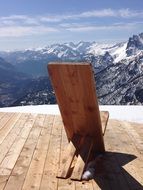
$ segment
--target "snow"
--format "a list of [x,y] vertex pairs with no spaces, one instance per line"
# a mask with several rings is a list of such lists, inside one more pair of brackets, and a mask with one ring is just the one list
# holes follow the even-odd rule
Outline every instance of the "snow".
[[12,107],[8,107],[0,108],[0,112],[13,112],[28,113],[37,113],[44,114],[48,114],[53,115],[51,114],[60,115],[60,111],[59,110],[58,105],[35,105],[37,106],[32,105],[30,106],[22,106]]
[[58,57],[60,58],[64,55],[66,51],[60,51],[62,52],[58,53]]
[[126,56],[126,51],[127,43],[124,44],[124,45],[116,49],[118,50],[114,51],[114,53],[110,55],[114,56],[112,57],[116,56],[115,61],[114,59],[115,63],[116,63],[122,60],[123,59],[125,59],[127,55]]
[[74,50],[76,50],[75,45],[73,42],[68,42],[70,43],[65,43],[63,44],[70,48]]
[[139,34],[138,38],[139,36],[139,40],[143,45],[143,39]]
[[120,44],[109,44],[95,43],[91,46],[88,52],[89,53],[91,53],[96,56],[99,55],[103,55],[108,51],[110,55],[114,58],[114,62],[116,63],[122,60],[122,59],[126,59],[127,57],[126,52],[127,42],[122,43],[124,44],[118,43]]
[[84,45],[84,42],[79,42],[77,46],[77,50],[78,49]]
[[104,55],[107,50],[110,54],[110,51],[109,51],[111,47],[112,45],[113,47],[113,44],[109,44],[99,43],[95,43],[91,45],[89,50],[88,53],[90,53],[96,56],[99,55]]
[[[143,106],[100,106],[100,110],[103,111],[109,111],[110,117],[110,119],[115,119],[125,121],[135,122],[139,123],[143,123]],[[41,105],[35,106],[31,105],[33,106],[26,106],[12,107],[0,108],[0,112],[13,112],[30,113],[34,113],[47,114],[51,114],[60,115],[60,113],[58,105]]]
[[54,50],[55,49],[51,48],[47,51],[48,54],[49,52],[49,54],[54,52]]

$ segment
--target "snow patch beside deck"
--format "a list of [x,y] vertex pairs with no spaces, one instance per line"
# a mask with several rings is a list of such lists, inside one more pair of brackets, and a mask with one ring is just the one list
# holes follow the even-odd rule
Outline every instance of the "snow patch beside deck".
[[[143,106],[100,106],[100,111],[109,111],[110,117],[110,119],[115,119],[124,121],[128,121],[140,123],[143,123]],[[0,112],[12,112],[29,113],[36,113],[47,114],[51,114],[60,115],[60,113],[58,105],[39,105],[33,106],[33,105],[31,106],[26,106],[10,107],[0,108]]]

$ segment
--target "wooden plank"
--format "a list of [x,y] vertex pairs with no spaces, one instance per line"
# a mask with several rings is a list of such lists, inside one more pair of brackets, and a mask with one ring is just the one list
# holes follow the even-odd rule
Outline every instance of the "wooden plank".
[[0,144],[1,144],[11,130],[15,125],[16,121],[17,122],[21,115],[21,113],[14,113],[10,119],[8,121],[3,127],[0,131]]
[[7,114],[4,112],[0,112],[0,120]]
[[[38,139],[41,134],[42,137],[42,133],[43,129],[45,132],[45,125],[50,128],[50,127],[48,124],[48,122],[47,117],[45,120],[46,115],[38,114],[37,118],[36,119],[28,137],[26,141],[18,159],[16,163],[9,179],[6,185],[5,190],[10,190],[12,189],[17,190],[21,190],[29,167],[38,141]],[[52,116],[49,116],[48,119],[50,120]]]
[[143,142],[143,124],[139,123],[133,123],[135,122],[129,124],[131,124],[131,125],[136,131],[139,135]]
[[108,121],[109,117],[109,112],[107,111],[100,111],[101,122],[102,126],[102,131],[104,137],[105,133]]
[[40,185],[43,173],[44,166],[46,157],[47,155],[47,151],[49,147],[51,132],[52,126],[50,122],[53,121],[53,116],[46,118],[46,122],[44,122],[44,128],[43,128],[39,137],[38,141],[33,157],[27,174],[23,185],[22,190],[28,190],[32,189],[36,190],[40,189]]
[[59,178],[57,190],[76,190],[75,183],[76,182],[69,179],[65,179]]
[[[93,187],[92,182],[88,181],[89,182],[81,182],[77,181],[75,182],[76,188],[76,190],[93,190]],[[97,188],[97,190],[98,190],[98,189]]]
[[[143,155],[142,155],[140,150],[141,147],[139,143],[138,142],[138,138],[140,139],[135,130],[135,136],[133,137],[133,130],[132,132],[130,123],[124,122],[122,122],[121,126],[118,130],[122,133],[123,130],[125,132],[127,130],[124,130],[126,126],[127,129],[128,127],[128,133],[125,133],[126,136],[124,140],[125,145],[124,147],[124,151],[128,153],[132,154],[132,162],[127,162],[129,163],[122,167],[130,174],[129,178],[133,180],[130,182],[135,184],[136,188],[141,188],[141,185],[143,188],[143,168],[141,166],[143,162]],[[137,139],[135,137],[136,135]],[[128,157],[127,158],[128,160]]]
[[[7,137],[0,146],[0,153],[1,151],[0,158],[0,162],[2,162],[2,161],[10,148],[12,145],[14,141],[19,134],[23,127],[25,122],[29,115],[30,114],[23,114],[15,125],[15,126],[11,131]],[[0,189],[4,189],[3,188],[9,176],[7,175],[0,175]]]
[[[68,179],[64,179],[60,178],[58,180],[58,186],[57,190],[73,190],[77,189],[75,187],[75,181],[70,180],[68,177]],[[67,138],[66,133],[63,127],[62,129],[62,133],[61,148],[60,157],[59,168],[62,168],[63,163],[62,162],[63,155],[65,151],[65,149],[68,145],[69,143]]]
[[95,151],[104,152],[104,145],[102,131],[101,122],[95,87],[91,64],[85,63],[65,63],[61,64],[57,63],[52,63],[48,65],[48,69],[54,89],[63,120],[66,132],[69,139],[71,139],[74,134],[78,134],[82,136],[90,136],[94,137],[96,146],[95,147]]
[[107,152],[106,156],[106,160],[104,164],[104,168],[106,168],[106,172],[109,174],[107,174],[108,178],[108,183],[110,187],[111,190],[118,189],[116,190],[124,189],[128,189],[128,187],[126,183],[124,178],[122,178],[121,174],[120,176],[121,170],[121,169],[122,168],[118,167],[118,163],[114,155],[115,154],[111,152],[109,153]]
[[92,180],[93,188],[94,190],[98,189],[96,190],[102,189],[111,190],[110,181],[114,179],[111,176],[111,166],[109,165],[108,156],[107,157],[108,152],[106,153],[99,158],[98,156],[96,159],[96,161],[94,166],[93,166],[95,169],[94,178]]
[[[126,190],[130,189],[128,183],[124,174],[124,171],[122,167],[122,162],[125,162],[125,156],[124,152],[122,148],[124,146],[122,143],[122,139],[127,137],[124,136],[124,131],[123,134],[120,134],[118,130],[121,126],[120,122],[110,122],[110,120],[109,119],[108,126],[108,131],[105,136],[105,139],[107,143],[106,145],[106,149],[109,150],[108,156],[110,154],[111,154],[109,158],[111,159],[106,158],[110,161],[108,162],[110,162],[108,170],[110,172],[110,176],[109,177],[111,176],[112,180],[108,180],[109,185],[110,184],[112,190],[112,186],[115,189],[121,189]],[[121,146],[120,149],[119,151],[119,146]]]
[[[97,180],[92,180],[93,190],[102,190],[100,186],[101,185],[97,185],[99,184],[95,181]],[[104,187],[108,190],[109,190],[107,186]]]
[[[39,139],[38,143],[37,145],[38,135],[40,133],[40,136],[46,134],[52,135],[52,138],[50,152],[54,151],[54,153],[49,160],[52,163],[45,163],[44,170],[43,178],[42,178],[44,185],[41,185],[41,190],[46,189],[56,189],[60,190],[73,189],[71,190],[79,189],[92,189],[91,183],[92,181],[93,189],[105,189],[112,190],[117,189],[130,190],[135,189],[141,190],[143,185],[143,177],[142,179],[143,173],[142,168],[143,156],[142,154],[136,145],[141,142],[137,139],[137,143],[136,141],[135,135],[132,139],[132,131],[128,130],[128,123],[124,122],[112,121],[114,120],[109,121],[107,129],[104,137],[106,141],[106,148],[108,152],[103,161],[96,166],[96,174],[95,179],[88,182],[84,184],[80,182],[61,179],[56,179],[56,174],[58,166],[59,154],[62,156],[63,152],[56,154],[60,150],[65,148],[68,144],[68,142],[64,131],[63,130],[64,137],[62,137],[62,144],[58,143],[58,147],[52,145],[57,143],[53,143],[54,138],[61,138],[60,130],[62,127],[61,119],[59,118],[56,122],[56,128],[54,128],[54,131],[46,130],[46,124],[48,120],[45,123],[44,121],[45,125],[39,124],[39,129],[37,124],[34,129],[34,124],[23,147],[19,157],[15,165],[11,175],[2,175],[0,176],[0,189],[10,190],[12,189],[17,190],[21,190],[27,172],[29,167],[36,144],[38,149],[42,146],[40,145],[43,144],[42,148],[45,149],[47,143],[46,136]],[[26,120],[26,113],[24,118],[21,116],[0,146],[0,157],[5,149],[10,150],[10,148],[17,136],[23,128],[22,121]],[[37,181],[37,189],[38,189],[40,178],[41,180],[41,174],[40,174]],[[45,170],[47,166],[52,166],[51,169]],[[58,158],[51,159],[55,154]],[[43,120],[39,116],[39,123]],[[52,146],[56,148],[56,151],[52,150]],[[103,171],[98,172],[98,167]],[[46,152],[46,157],[50,156]],[[140,135],[140,131],[138,131],[138,135]],[[5,183],[4,187],[1,184]],[[47,176],[45,177],[46,173],[47,170]],[[134,129],[136,133],[135,127],[134,125]],[[40,128],[43,130],[40,132]],[[37,174],[39,170],[37,170],[36,175]],[[8,182],[4,182],[8,179]],[[60,163],[62,160],[60,158]],[[3,150],[1,148],[3,146]],[[141,138],[141,136],[138,137]],[[29,157],[29,159],[26,158]],[[14,169],[17,168],[17,170]]]
[[3,160],[0,165],[0,189],[3,189],[5,186],[8,179],[15,164],[20,153],[25,142],[32,127],[34,122],[35,118],[36,115],[32,114],[34,115],[30,115],[28,119],[24,125],[24,127],[21,132],[19,136],[18,135],[11,147]]
[[78,155],[77,160],[72,173],[71,178],[73,180],[81,180],[84,169],[90,155],[91,151],[92,150],[94,141],[93,140],[91,137],[85,137],[83,140],[82,147],[81,145],[81,149],[78,153]]
[[17,121],[15,125],[8,135],[7,136],[6,140],[5,138],[4,140],[0,146],[0,163],[1,163],[8,151],[12,145],[16,138],[19,134],[24,126],[24,125],[26,121],[29,116],[29,114],[22,114],[18,121]]
[[[116,162],[120,168],[120,173],[118,172],[119,176],[118,174],[116,178],[118,180],[118,184],[115,186],[122,188],[123,184],[127,188],[123,188],[124,189],[142,189],[143,183],[142,185],[143,178],[142,180],[143,172],[141,169],[142,161],[140,160],[141,156],[140,154],[140,157],[131,139],[127,134],[126,131],[121,127],[124,126],[124,122],[115,121],[109,122],[110,127],[112,127],[110,131],[108,132],[108,136],[109,136],[107,140],[111,145],[112,150],[116,151],[115,152],[115,156]],[[110,129],[108,125],[108,130]],[[138,164],[136,163],[137,161],[138,163]]]
[[[95,165],[95,176],[93,181],[92,179],[94,189],[105,189],[109,190],[118,189],[128,190],[129,188],[122,171],[122,168],[116,159],[117,149],[116,151],[115,145],[121,146],[120,145],[120,137],[117,132],[116,134],[113,128],[117,126],[117,125],[113,123],[110,123],[110,120],[109,120],[106,133],[105,134],[104,139],[106,142],[106,151],[107,151],[100,162]],[[114,134],[114,135],[111,134],[115,133]]]
[[0,123],[0,131],[2,129],[9,120],[14,114],[15,113],[8,113],[4,115],[5,116],[1,118]]
[[56,178],[57,173],[58,169],[58,165],[60,156],[61,140],[61,134],[63,125],[60,117],[56,116],[54,120],[54,121],[51,134],[50,142],[49,147],[48,149],[45,163],[44,168],[43,174],[40,187],[41,190],[46,190],[48,189],[53,190],[57,189],[58,183],[58,178]]
[[136,130],[136,128],[132,127],[132,125],[130,123],[126,122],[125,121],[123,127],[124,129],[128,134],[134,143],[134,144],[139,152],[142,153],[143,153],[143,138],[141,138],[141,136]]
[[[107,174],[104,173],[96,176],[95,177],[92,181],[93,187],[94,190],[104,190],[102,189],[111,190],[113,189],[111,187],[109,181],[112,181],[114,179],[109,175],[111,174],[105,173]],[[127,188],[126,190],[128,190]]]
[[65,150],[64,154],[63,152],[62,163],[58,171],[57,177],[62,178],[67,178],[67,177],[69,173],[70,168],[76,152],[77,143],[78,145],[80,142],[80,137],[75,135],[70,142]]

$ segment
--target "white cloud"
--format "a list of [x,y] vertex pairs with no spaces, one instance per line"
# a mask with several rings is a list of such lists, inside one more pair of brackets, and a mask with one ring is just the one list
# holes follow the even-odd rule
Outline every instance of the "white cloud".
[[72,20],[88,18],[100,18],[109,17],[126,18],[139,18],[143,17],[143,11],[138,11],[127,9],[122,9],[116,10],[112,9],[108,8],[110,9],[93,10],[76,14],[70,14],[56,15],[42,16],[40,17],[40,21],[45,22],[61,22],[65,20]]
[[12,20],[1,20],[0,22],[0,26],[4,26],[5,25],[10,26],[15,25],[15,22]]
[[112,17],[127,18],[140,17],[138,18],[143,17],[143,11],[138,11],[127,9],[121,9],[117,10],[111,9],[103,9],[101,10],[96,10],[80,13],[82,14],[77,15],[77,17],[81,18],[88,17],[86,18],[93,17]]
[[136,18],[140,18],[143,17],[143,11],[137,11],[126,9],[122,9],[117,11],[117,16],[124,18],[134,18],[132,17]]
[[57,22],[63,21],[61,20],[63,19],[59,16],[41,16],[40,18],[39,16],[39,21],[42,22],[47,22],[51,23],[54,22],[52,23]]
[[80,13],[78,14],[70,14],[60,15],[56,15],[52,17],[49,16],[45,17],[45,22],[47,19],[47,22],[52,21],[52,20],[55,21],[59,22],[63,20],[67,20],[71,19],[69,20],[76,19],[98,17],[98,18],[101,17],[99,18],[106,17],[110,17],[127,18],[134,18],[132,17],[136,18],[139,17],[137,18],[143,17],[143,11],[138,11],[127,9],[121,9],[117,10],[111,9],[110,8],[108,9],[94,10]]
[[33,25],[38,25],[39,23],[38,19],[35,17],[30,17],[26,15],[10,15],[12,16],[4,17],[0,17],[0,26],[5,25],[13,26],[18,25],[30,25],[28,24]]
[[129,30],[134,28],[135,26],[136,28],[136,24],[129,23],[119,24],[117,23],[116,25],[116,23],[112,25],[99,25],[101,26],[97,25],[75,25],[70,27],[70,25],[65,29],[72,32],[84,32],[95,31],[106,30],[104,31],[109,30]]
[[80,13],[82,14],[80,14],[76,16],[82,18],[87,17],[104,17],[109,16],[107,17],[116,16],[116,14],[114,10],[110,9],[104,9],[102,10],[96,10]]
[[13,37],[19,37],[25,35],[26,35],[31,32],[31,29],[27,27],[4,27],[0,28],[0,37],[10,37],[8,36]]
[[59,30],[55,27],[50,26],[42,24],[40,21],[39,17],[30,17],[26,15],[10,15],[12,16],[4,17],[0,17],[0,37],[19,37],[33,35],[40,35],[51,32],[56,32]]
[[49,33],[53,32],[57,32],[58,30],[54,28],[50,27],[39,26],[33,27],[18,26],[12,27],[14,26],[10,26],[8,27],[0,27],[0,37],[19,37],[33,35],[40,35]]
[[25,15],[12,15],[8,16],[2,17],[0,19],[3,20],[22,20],[27,18],[27,16]]
[[13,15],[5,17],[0,17],[0,25],[5,24],[10,25],[14,24],[16,25],[20,23],[22,25],[30,24],[33,25],[40,25],[43,23],[52,23],[61,22],[67,20],[72,20],[88,18],[100,18],[108,17],[127,18],[142,18],[143,16],[143,11],[134,10],[126,9],[121,9],[117,10],[113,9],[108,8],[110,9],[93,10],[79,13],[75,14],[71,14],[55,15],[44,15],[40,16],[40,15],[35,16],[21,15]]
[[[16,37],[32,35],[40,35],[51,32],[55,32],[64,30],[68,31],[77,32],[85,31],[106,30],[112,30],[131,29],[140,24],[138,19],[135,23],[112,24],[106,25],[100,25],[90,24],[88,20],[84,18],[95,18],[110,17],[127,19],[132,18],[143,18],[143,11],[138,11],[127,9],[122,9],[116,10],[112,9],[108,8],[110,9],[95,10],[84,12],[83,12],[76,14],[51,15],[38,15],[34,16],[22,15],[12,15],[5,17],[0,17],[0,37]],[[83,23],[82,25],[80,24]]]

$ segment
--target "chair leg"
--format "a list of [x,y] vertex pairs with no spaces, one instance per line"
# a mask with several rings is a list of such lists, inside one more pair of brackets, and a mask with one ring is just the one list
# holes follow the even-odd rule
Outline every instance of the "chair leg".
[[76,155],[77,157],[77,159],[73,170],[70,178],[73,180],[81,180],[84,169],[89,159],[90,155],[91,154],[94,143],[93,139],[90,137],[83,137],[76,135],[74,135],[74,136],[70,142],[69,143],[63,155],[60,167],[58,171],[57,177],[65,179],[69,177],[69,175],[71,168],[72,163],[75,157]]
[[76,180],[80,181],[81,180],[84,169],[89,159],[92,148],[94,143],[93,142],[92,138],[90,137],[85,137],[83,140],[82,146],[78,154],[77,160],[74,167],[71,177],[72,180]]
[[71,165],[77,150],[77,146],[80,142],[80,138],[81,139],[78,135],[74,135],[72,139],[69,143],[63,154],[61,163],[60,167],[58,171],[58,173],[56,177],[65,179],[66,177],[67,179],[70,169]]

